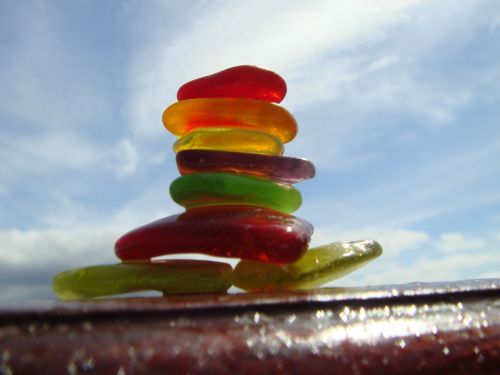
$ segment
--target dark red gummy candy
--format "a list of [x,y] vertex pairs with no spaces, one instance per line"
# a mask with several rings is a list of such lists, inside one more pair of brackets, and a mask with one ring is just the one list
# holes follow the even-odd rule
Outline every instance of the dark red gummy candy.
[[142,260],[164,255],[182,253],[201,253],[214,256],[231,257],[281,264],[294,262],[300,258],[306,250],[313,231],[312,225],[306,221],[298,218],[265,208],[241,206],[217,206],[192,209],[183,213],[164,218],[136,229],[122,236],[115,244],[115,254],[122,260]]
[[269,179],[277,182],[286,183],[294,183],[314,177],[315,173],[315,167],[311,162],[305,159],[281,156],[277,156],[247,153],[193,149],[179,152],[176,156],[176,160],[179,171],[183,175],[200,172],[221,172],[252,175]]

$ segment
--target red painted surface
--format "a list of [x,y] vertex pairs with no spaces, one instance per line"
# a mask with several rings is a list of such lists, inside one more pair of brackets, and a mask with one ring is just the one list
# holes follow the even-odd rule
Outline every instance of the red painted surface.
[[500,352],[500,279],[443,284],[394,285],[368,288],[337,288],[277,293],[250,293],[242,295],[227,295],[181,296],[173,298],[115,299],[88,302],[60,303],[44,306],[33,304],[30,308],[14,307],[9,310],[0,305],[0,373],[5,374],[212,374],[322,374],[363,375],[401,374],[474,375],[499,374]]

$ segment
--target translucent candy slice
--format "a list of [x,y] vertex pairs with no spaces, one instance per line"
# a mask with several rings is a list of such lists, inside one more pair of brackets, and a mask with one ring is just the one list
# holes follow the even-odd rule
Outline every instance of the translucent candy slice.
[[284,108],[275,104],[258,100],[223,98],[215,99],[191,99],[174,103],[165,110],[162,118],[164,126],[175,135],[180,136],[194,129],[202,127],[227,127],[261,131],[279,138],[282,143],[287,143],[295,137],[297,132],[297,124],[293,116]]
[[198,98],[241,98],[261,100],[278,103],[282,101],[286,94],[287,88],[284,79],[274,72],[254,66],[246,65],[242,65],[229,68],[211,75],[199,78],[186,83],[179,88],[177,95],[177,100],[184,100]]
[[60,299],[66,300],[85,299],[141,291],[153,290],[160,291],[166,294],[191,293],[224,292],[230,287],[232,267],[228,264],[218,262],[194,260],[170,260],[154,262],[132,262],[108,265],[93,266],[65,271],[56,275],[53,280],[53,290]]
[[177,154],[176,159],[177,165],[179,170],[182,175],[199,172],[223,172],[236,173],[263,177],[277,182],[290,183],[294,183],[314,177],[315,173],[315,167],[310,161],[298,158],[278,156],[262,155],[250,153],[234,152],[228,152],[208,150],[185,150]]
[[228,128],[200,128],[187,133],[176,141],[173,148],[175,153],[190,149],[207,150],[231,151],[271,155],[282,155],[284,150],[282,142],[277,138],[271,135],[258,131]]
[[243,206],[215,206],[192,209],[179,215],[175,215],[156,221],[127,233],[117,240],[115,247],[115,253],[121,260],[132,260],[149,259],[162,255],[184,253],[200,253],[216,256],[231,257],[277,263],[292,263],[301,257],[307,248],[313,229],[312,225],[306,221],[293,216],[262,208]]
[[304,289],[316,287],[344,276],[352,272],[382,254],[382,247],[377,242],[370,240],[363,240],[344,243],[339,242],[310,249],[297,262],[287,265],[281,266],[253,261],[239,261],[233,273],[233,285],[245,290],[271,290],[294,289]]
[[205,173],[195,173],[182,176],[173,181],[170,186],[170,193],[173,200],[180,205],[188,209],[196,207],[230,205],[243,205],[263,207],[290,214],[300,208],[302,201],[300,192],[290,185],[280,184],[261,178],[227,173],[207,172]]

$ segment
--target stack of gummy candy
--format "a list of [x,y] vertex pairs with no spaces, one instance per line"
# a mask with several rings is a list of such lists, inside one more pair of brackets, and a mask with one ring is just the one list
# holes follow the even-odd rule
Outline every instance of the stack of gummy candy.
[[[301,193],[291,185],[314,176],[315,169],[312,163],[304,159],[283,156],[284,145],[296,136],[297,124],[293,116],[279,104],[286,95],[286,83],[280,76],[268,70],[252,66],[238,66],[185,83],[177,93],[178,101],[164,110],[163,121],[165,128],[180,138],[174,144],[177,165],[181,176],[171,183],[170,192],[172,199],[187,210],[183,213],[161,219],[129,232],[117,240],[114,251],[122,263],[87,267],[61,272],[54,278],[53,289],[60,299],[85,299],[140,291],[155,290],[168,294],[225,292],[233,285],[244,290],[275,290],[300,289],[316,287],[349,273],[381,254],[382,250],[378,242],[367,240],[344,243],[339,242],[315,248],[307,249],[314,228],[307,221],[290,215],[301,206]],[[198,253],[214,256],[240,259],[234,270],[230,264],[213,260],[153,259],[162,255]]]

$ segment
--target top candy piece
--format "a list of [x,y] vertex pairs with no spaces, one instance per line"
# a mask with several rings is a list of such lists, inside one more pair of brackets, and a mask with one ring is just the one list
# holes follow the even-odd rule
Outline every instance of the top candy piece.
[[253,66],[245,65],[230,68],[217,73],[196,79],[186,83],[177,91],[177,98],[179,101],[183,100],[201,98],[235,98],[252,99],[278,103],[282,101],[286,94],[287,88],[284,79],[272,71]]

